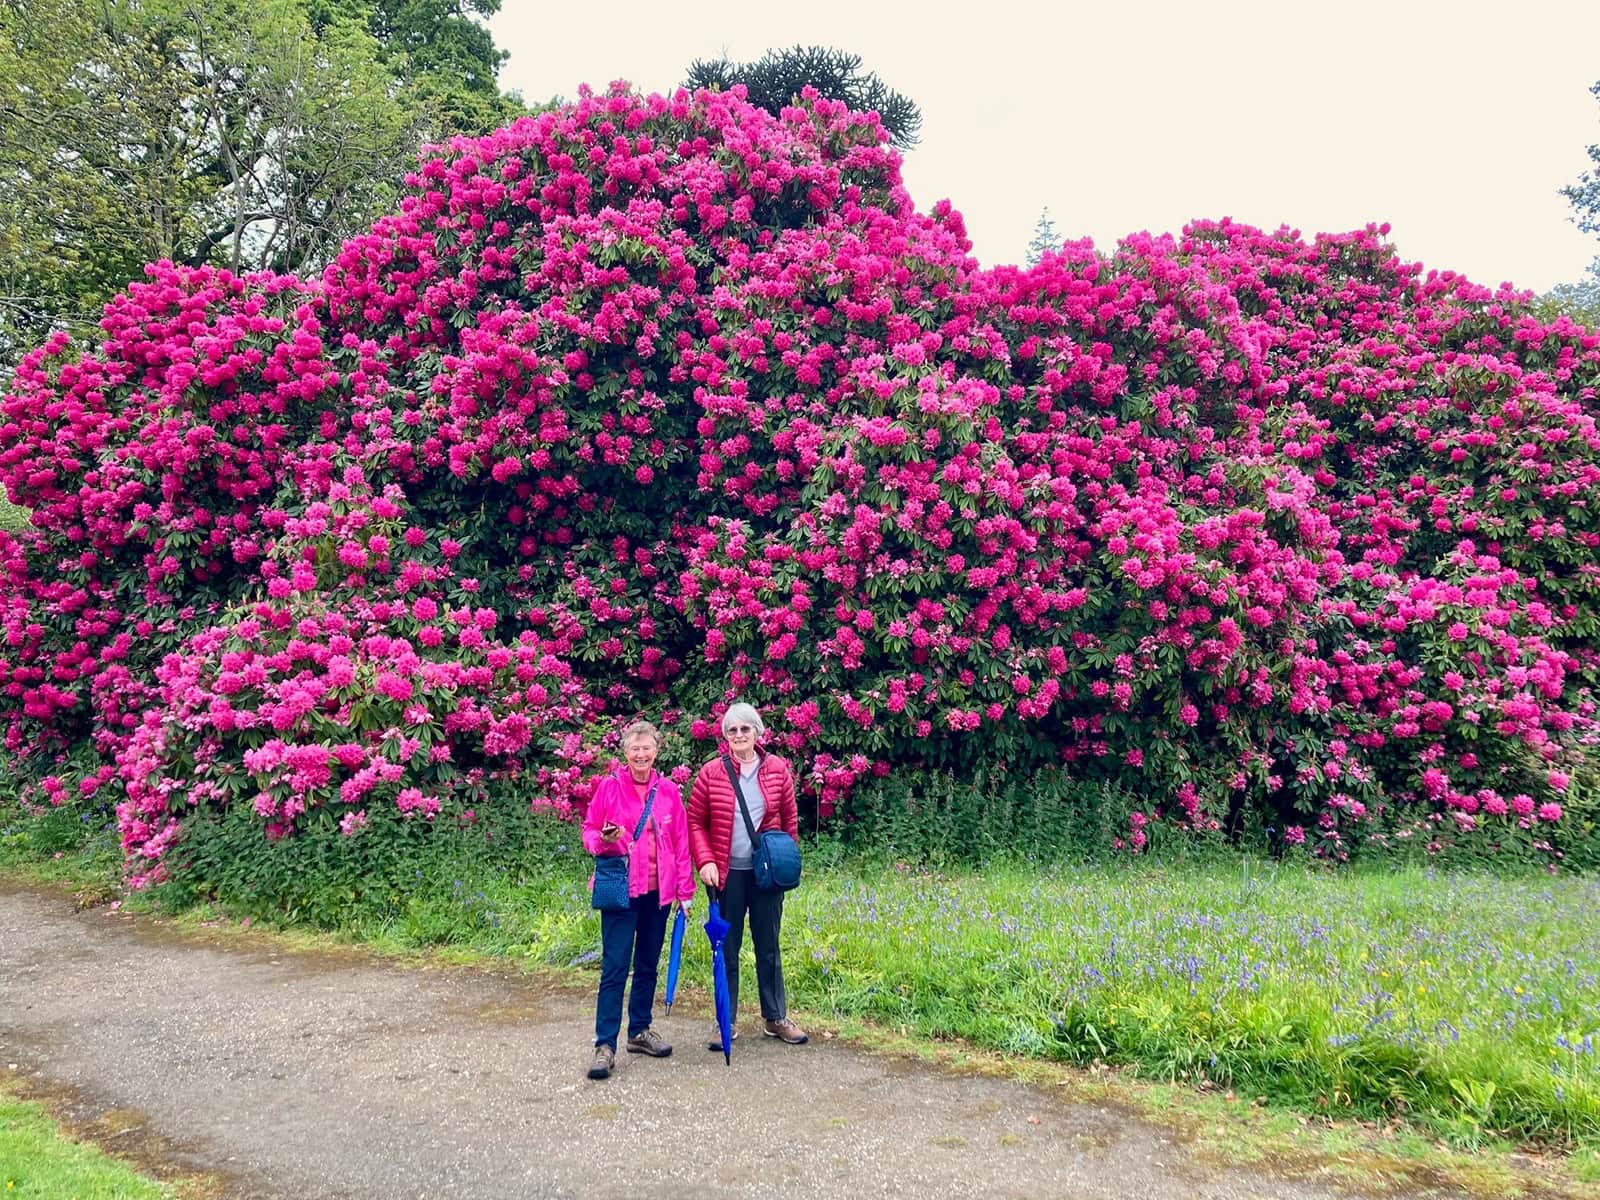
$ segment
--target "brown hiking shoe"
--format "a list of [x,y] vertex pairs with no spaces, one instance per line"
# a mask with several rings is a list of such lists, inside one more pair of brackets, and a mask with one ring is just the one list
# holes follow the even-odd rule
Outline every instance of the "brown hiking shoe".
[[638,1035],[627,1039],[626,1048],[628,1053],[640,1053],[659,1058],[670,1056],[672,1052],[672,1046],[657,1032],[652,1027]]
[[[723,1049],[720,1038],[720,1030],[713,1025],[707,1045],[708,1051],[719,1052]],[[739,1036],[737,1029],[731,1031],[730,1046]]]
[[615,1062],[615,1054],[611,1047],[602,1044],[594,1046],[593,1059],[587,1073],[588,1078],[592,1080],[602,1080],[609,1077]]
[[799,1027],[787,1018],[776,1020],[769,1020],[765,1022],[763,1032],[765,1036],[777,1038],[790,1045],[800,1045],[808,1042],[808,1035]]

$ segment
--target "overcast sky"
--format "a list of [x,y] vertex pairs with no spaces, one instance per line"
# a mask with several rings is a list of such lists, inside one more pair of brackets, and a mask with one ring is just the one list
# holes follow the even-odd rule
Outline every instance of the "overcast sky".
[[500,78],[532,101],[626,78],[644,91],[668,91],[697,56],[752,60],[769,48],[816,42],[850,50],[924,111],[921,141],[906,157],[905,179],[919,209],[948,197],[965,216],[976,256],[986,265],[1020,260],[1045,205],[1063,237],[1090,236],[1105,249],[1131,230],[1176,231],[1190,218],[1227,216],[1271,229],[1286,224],[1309,234],[1386,221],[1403,256],[1492,285],[1506,280],[1538,291],[1577,279],[1600,250],[1600,240],[1578,233],[1560,191],[1589,165],[1584,147],[1600,141],[1600,104],[1587,91],[1600,75],[1600,0],[1456,0],[1344,0],[1192,3],[1104,0],[1091,4],[985,0],[962,6],[831,0],[653,3],[620,0],[554,6],[534,0],[506,0],[491,29],[510,58]]

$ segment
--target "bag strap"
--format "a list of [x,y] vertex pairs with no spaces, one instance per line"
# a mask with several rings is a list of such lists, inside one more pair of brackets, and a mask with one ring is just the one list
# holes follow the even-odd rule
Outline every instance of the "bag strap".
[[757,832],[748,810],[738,775],[729,756],[722,756],[722,760],[736,796],[752,847],[756,846],[758,839]]
[[657,785],[653,783],[648,792],[638,825],[634,832],[633,838],[636,842],[642,835],[652,810],[657,788]]

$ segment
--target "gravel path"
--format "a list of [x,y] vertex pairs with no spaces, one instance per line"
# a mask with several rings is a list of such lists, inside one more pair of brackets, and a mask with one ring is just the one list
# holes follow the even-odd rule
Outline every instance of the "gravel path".
[[1209,1167],[1161,1129],[1109,1108],[1063,1102],[1023,1084],[952,1075],[825,1042],[792,1049],[744,1030],[730,1067],[704,1049],[705,1016],[681,1010],[657,1025],[679,1048],[670,1060],[623,1055],[611,1081],[585,1080],[593,994],[477,970],[403,968],[353,952],[286,952],[269,941],[212,944],[156,921],[97,910],[77,914],[59,895],[0,887],[0,1068],[32,1092],[53,1094],[80,1119],[102,1118],[154,1145],[168,1165],[216,1174],[221,1195],[234,1199],[363,1200],[663,1196],[728,1197],[1069,1197],[1075,1200],[1318,1200],[1346,1194],[1331,1186]]

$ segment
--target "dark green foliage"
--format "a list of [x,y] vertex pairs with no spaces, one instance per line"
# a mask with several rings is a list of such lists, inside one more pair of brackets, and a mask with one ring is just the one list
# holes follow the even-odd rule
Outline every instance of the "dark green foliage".
[[592,861],[583,853],[578,828],[545,812],[533,813],[524,800],[508,801],[487,807],[472,820],[409,821],[391,806],[375,812],[367,829],[353,836],[343,836],[330,814],[322,826],[275,842],[262,839],[259,820],[243,805],[197,818],[186,827],[174,880],[161,888],[161,902],[180,909],[205,900],[217,900],[233,912],[327,928],[351,927],[366,921],[386,922],[403,916],[421,900],[437,899],[490,878],[527,893],[530,903],[551,889],[576,888]]
[[[111,890],[120,874],[122,860],[120,841],[113,812],[85,802],[42,808],[24,805],[0,791],[0,869],[15,864],[35,874],[79,885],[98,895]],[[8,766],[0,754],[0,771]]]
[[[330,820],[327,828],[272,842],[261,839],[259,823],[241,806],[194,822],[185,830],[181,867],[159,893],[163,904],[181,908],[216,899],[232,912],[331,929],[401,919],[418,905],[460,893],[463,905],[486,879],[519,891],[536,909],[551,901],[544,893],[564,889],[575,895],[590,864],[575,826],[520,804],[503,806],[471,823],[408,821],[392,810],[378,813],[364,832],[346,838]],[[458,941],[460,930],[435,940]],[[486,907],[483,920],[493,922],[492,908]]]
[[0,830],[0,835],[16,839],[13,849],[19,857],[35,861],[79,850],[98,840],[109,838],[111,848],[115,851],[114,820],[104,815],[97,815],[74,804],[46,810],[30,816],[19,813]]
[[[1138,798],[1124,794],[1107,781],[1085,779],[1058,765],[1027,772],[979,768],[973,772],[932,769],[900,771],[859,785],[834,823],[845,852],[855,856],[947,865],[980,865],[996,861],[1071,862],[1102,860],[1115,854],[1118,838],[1127,839],[1131,813],[1146,807]],[[1193,835],[1173,834],[1172,847],[1186,846],[1191,854],[1200,852],[1201,844]],[[1159,839],[1159,828],[1146,826]]]
[[916,144],[923,115],[913,100],[887,86],[875,72],[863,71],[860,56],[829,47],[797,45],[787,50],[770,50],[754,63],[737,63],[725,57],[718,60],[696,60],[689,68],[685,84],[692,89],[703,88],[726,90],[737,84],[745,84],[749,101],[775,115],[794,101],[808,85],[827,99],[842,101],[855,111],[876,111],[895,146],[905,149]]

